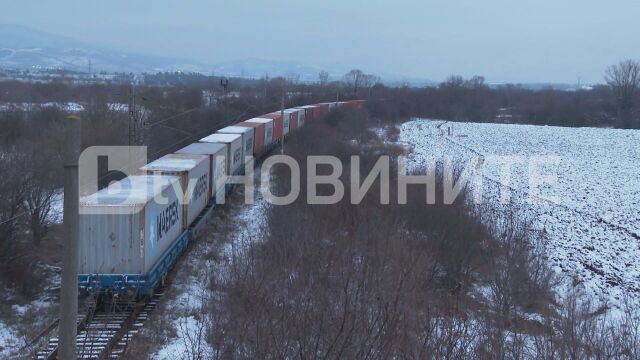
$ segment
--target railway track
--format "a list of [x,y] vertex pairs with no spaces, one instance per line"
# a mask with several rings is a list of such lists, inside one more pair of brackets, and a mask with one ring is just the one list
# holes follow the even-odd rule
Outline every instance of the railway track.
[[[107,305],[90,304],[88,314],[78,316],[78,328],[76,340],[76,348],[77,358],[91,360],[116,359],[120,358],[133,338],[144,325],[164,294],[165,286],[159,285],[151,295],[136,303],[124,301],[120,302],[116,301],[111,302]],[[58,337],[55,335],[50,337],[45,348],[35,354],[36,360],[52,360],[57,359],[58,347]],[[208,205],[189,229],[193,237],[199,237],[203,233],[208,220],[211,216],[213,207]],[[58,327],[55,323],[30,342],[34,344]]]
[[[91,311],[87,315],[78,317],[78,334],[76,338],[76,351],[78,359],[97,360],[120,358],[133,338],[144,325],[164,294],[164,288],[160,288],[151,296],[140,302],[134,303],[117,303],[104,307],[99,310]],[[46,348],[37,352],[35,358],[39,360],[48,360],[57,359],[58,345],[58,336],[52,336],[48,341]]]

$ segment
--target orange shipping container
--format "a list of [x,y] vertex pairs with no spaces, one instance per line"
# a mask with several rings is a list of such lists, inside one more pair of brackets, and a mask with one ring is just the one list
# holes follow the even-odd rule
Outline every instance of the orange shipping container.
[[257,159],[263,154],[264,150],[265,127],[265,123],[259,123],[243,121],[235,125],[237,126],[250,127],[254,129],[253,152],[253,156]]

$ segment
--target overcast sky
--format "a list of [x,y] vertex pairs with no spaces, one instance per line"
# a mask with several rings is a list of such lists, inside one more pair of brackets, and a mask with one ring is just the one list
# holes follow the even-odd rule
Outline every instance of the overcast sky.
[[585,82],[601,82],[605,67],[624,58],[640,58],[639,1],[635,0],[397,0],[393,1],[359,0],[306,0],[240,1],[229,0],[167,1],[111,0],[107,1],[73,0],[0,0],[0,23],[19,24],[101,45],[151,54],[180,56],[211,63],[248,58],[261,58],[273,60],[291,60],[310,65],[339,64],[377,73],[389,73],[440,80],[453,73],[468,76],[482,74],[491,82],[577,82],[579,77]]

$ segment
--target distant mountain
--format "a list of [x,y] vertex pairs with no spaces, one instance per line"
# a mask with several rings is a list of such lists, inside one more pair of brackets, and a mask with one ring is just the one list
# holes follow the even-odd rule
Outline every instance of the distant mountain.
[[[92,72],[131,72],[135,73],[146,72],[176,71],[195,72],[233,77],[260,78],[266,75],[273,77],[278,76],[295,77],[304,82],[317,81],[319,72],[323,70],[329,71],[331,80],[337,80],[352,68],[339,64],[307,65],[292,61],[282,61],[253,58],[210,64],[186,59],[148,55],[124,51],[88,44],[73,38],[54,34],[20,25],[0,24],[0,68],[16,68],[20,69],[47,68],[63,69],[88,73],[90,67]],[[422,85],[434,83],[428,80],[411,78],[390,74],[379,74],[385,82],[393,85],[400,84]]]
[[0,67],[11,68],[62,68],[77,71],[88,71],[90,66],[93,71],[120,72],[140,72],[171,71],[176,70],[206,72],[210,67],[205,64],[189,60],[139,54],[105,48],[84,43],[72,38],[52,34],[31,28],[15,25],[0,24]]

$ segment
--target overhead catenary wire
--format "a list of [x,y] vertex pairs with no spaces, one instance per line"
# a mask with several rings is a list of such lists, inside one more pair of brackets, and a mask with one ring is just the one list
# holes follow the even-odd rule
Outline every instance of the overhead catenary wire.
[[[194,111],[200,107],[189,109],[182,112],[171,116],[154,123],[150,126],[159,125],[162,123],[179,117]],[[3,225],[27,215],[31,214],[28,210],[15,215],[8,219],[1,221],[0,225]],[[181,142],[186,140],[193,135],[188,135],[190,136],[184,138],[168,147],[164,148],[158,152],[151,155],[154,156],[172,146],[174,146]],[[98,181],[106,179],[108,174],[97,179]],[[119,169],[113,169],[119,171],[126,169],[126,167],[123,167]],[[177,131],[180,129],[164,126]],[[84,184],[79,187],[82,188],[89,184]]]
[[[149,155],[152,158],[186,141],[199,140],[203,136],[214,130],[233,124],[246,115],[247,111],[243,111],[243,112],[229,121],[221,124],[216,124],[216,125],[196,133],[191,134],[182,138],[175,142],[160,149]],[[124,170],[128,167],[124,166],[118,169],[111,169],[114,171],[120,171]],[[106,179],[109,175],[104,175],[96,180],[98,181]],[[81,188],[85,187],[90,184],[83,184]]]
[[150,124],[149,123],[149,128],[150,128],[157,125],[163,124],[163,123],[174,119],[185,115],[195,111],[201,108],[201,106],[198,106],[184,111],[180,113],[173,115]]
[[[199,106],[183,111],[179,113],[160,120],[151,124],[150,123],[150,127],[163,124],[163,123],[180,117],[195,111],[201,107]],[[152,157],[159,154],[168,149],[176,145],[193,137],[197,137],[199,133],[194,135],[190,133],[191,134],[170,145],[161,149],[161,150],[155,152],[150,156]],[[8,219],[1,221],[0,225],[4,225],[22,217],[31,214],[28,210],[15,215]],[[181,129],[174,128],[169,126],[163,125],[163,127],[177,131],[187,132]],[[200,133],[205,133],[213,130],[220,125],[217,125],[213,127],[203,131]],[[98,178],[97,181],[106,179],[109,175],[105,175]],[[121,171],[126,169],[126,166],[119,169],[111,169],[117,171]],[[79,187],[81,188],[85,187],[90,184],[83,184]],[[238,118],[242,117],[247,112],[243,112],[242,114],[237,117]],[[232,122],[238,120],[234,119]]]
[[[201,131],[197,133],[188,135],[173,143],[151,154],[150,157],[153,157],[185,141],[188,141],[194,139],[199,140],[199,137],[205,135],[211,131],[234,124],[248,113],[247,109],[241,113],[230,120]],[[201,106],[188,109],[155,122],[149,125],[149,128],[157,125],[161,125],[166,122],[175,119],[193,112],[201,108]],[[20,218],[29,215],[29,211],[25,211],[0,222],[0,226]],[[242,99],[238,99],[241,101],[248,107],[252,108],[254,110],[259,111],[259,109]],[[184,130],[164,125],[162,126],[175,131],[179,131],[185,133],[190,133]],[[109,175],[108,174],[95,179],[99,181],[106,179]],[[128,167],[125,166],[118,169],[111,169],[114,171],[121,171],[126,169]],[[84,188],[90,184],[80,184],[79,189]]]

